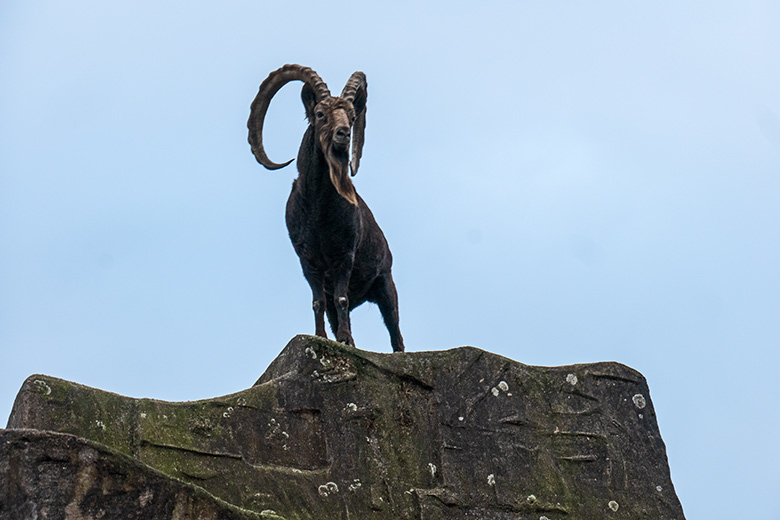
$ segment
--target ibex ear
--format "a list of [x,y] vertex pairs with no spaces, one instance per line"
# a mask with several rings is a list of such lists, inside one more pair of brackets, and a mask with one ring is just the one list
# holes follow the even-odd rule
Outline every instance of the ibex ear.
[[314,91],[308,84],[304,84],[301,93],[301,98],[306,112],[306,116],[310,124],[314,124],[315,119],[314,112],[314,108],[317,103],[316,97]]

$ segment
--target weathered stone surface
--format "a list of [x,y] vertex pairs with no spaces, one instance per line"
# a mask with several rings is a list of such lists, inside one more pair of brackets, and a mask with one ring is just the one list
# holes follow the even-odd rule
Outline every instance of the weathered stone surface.
[[72,520],[114,519],[165,520],[269,520],[280,517],[268,514],[264,515],[242,510],[219,500],[200,488],[174,480],[127,456],[120,454],[101,444],[67,434],[34,430],[0,430],[0,519],[7,520],[63,519]]
[[174,403],[124,397],[45,376],[33,376],[24,383],[7,427],[67,432],[100,443],[176,479],[197,486],[232,505],[257,513],[272,510],[287,519],[452,519],[467,518],[528,520],[574,518],[683,519],[683,512],[672,485],[666,456],[645,379],[638,372],[614,362],[551,368],[528,366],[470,347],[438,352],[376,354],[310,336],[295,337],[252,388],[232,395],[196,402]]

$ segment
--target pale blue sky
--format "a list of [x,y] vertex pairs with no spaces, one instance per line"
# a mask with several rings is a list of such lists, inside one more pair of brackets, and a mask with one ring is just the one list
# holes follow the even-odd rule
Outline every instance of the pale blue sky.
[[[313,332],[310,293],[286,234],[283,213],[295,167],[270,173],[255,162],[246,140],[246,118],[257,87],[269,72],[290,61],[312,66],[337,93],[354,70],[366,71],[369,87],[366,144],[356,185],[390,240],[400,298],[401,326],[410,352],[474,345],[528,364],[549,365],[615,360],[636,368],[648,378],[678,495],[689,519],[780,518],[778,430],[780,299],[780,6],[772,1],[628,2],[396,2],[384,8],[364,3],[261,2],[27,1],[0,5],[0,422],[4,424],[19,386],[29,374],[44,373],[131,396],[183,401],[217,396],[249,387],[294,334]],[[266,150],[275,162],[294,157],[305,126],[297,84],[276,96],[266,128]],[[376,307],[364,306],[353,314],[354,334],[359,347],[389,353],[389,340]]]

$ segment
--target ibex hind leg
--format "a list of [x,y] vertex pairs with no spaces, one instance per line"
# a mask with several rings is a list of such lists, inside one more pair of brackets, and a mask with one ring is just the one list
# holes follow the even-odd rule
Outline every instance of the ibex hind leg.
[[399,323],[398,298],[396,288],[391,274],[388,273],[377,278],[374,283],[370,300],[377,304],[389,333],[392,347],[394,352],[403,352],[405,348],[400,330]]

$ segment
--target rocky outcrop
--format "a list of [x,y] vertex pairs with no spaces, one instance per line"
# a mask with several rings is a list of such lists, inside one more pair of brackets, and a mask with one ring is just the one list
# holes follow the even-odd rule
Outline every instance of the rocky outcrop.
[[[27,518],[11,512],[36,509],[40,518],[156,518],[437,519],[682,519],[684,514],[672,486],[664,447],[645,380],[637,371],[613,362],[550,368],[529,366],[471,347],[435,352],[374,354],[309,335],[294,338],[253,387],[235,394],[203,401],[176,403],[128,398],[45,376],[30,376],[19,393],[6,431],[1,433],[0,486],[0,518]],[[59,491],[48,492],[55,480]]]

